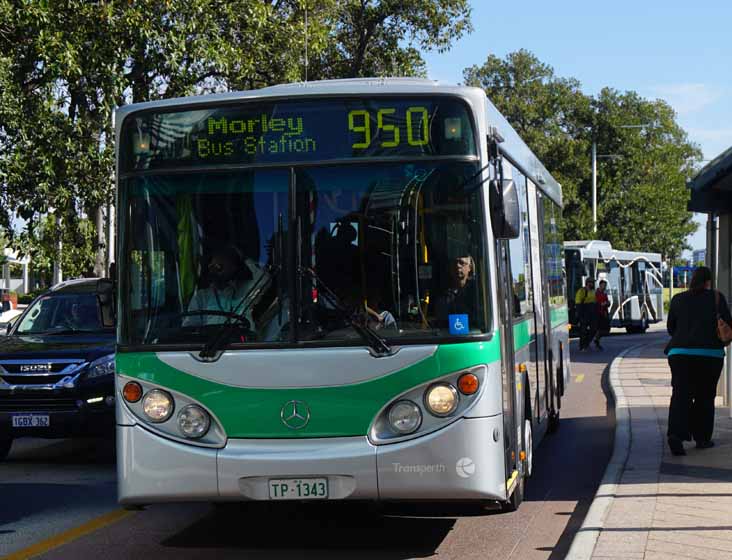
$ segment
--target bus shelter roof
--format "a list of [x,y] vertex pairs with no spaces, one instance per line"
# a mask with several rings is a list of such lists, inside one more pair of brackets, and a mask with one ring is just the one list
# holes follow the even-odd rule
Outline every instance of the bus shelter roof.
[[732,146],[701,169],[699,173],[690,181],[688,186],[691,190],[691,198],[688,204],[688,209],[695,212],[723,214],[732,213]]

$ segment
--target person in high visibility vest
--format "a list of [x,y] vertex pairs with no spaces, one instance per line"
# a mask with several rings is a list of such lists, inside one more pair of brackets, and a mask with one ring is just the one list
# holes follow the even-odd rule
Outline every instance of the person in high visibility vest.
[[594,278],[587,278],[585,282],[585,286],[577,291],[575,297],[575,304],[579,321],[580,335],[580,350],[587,349],[594,336],[597,322],[595,287],[595,282]]
[[595,294],[597,319],[594,343],[598,350],[603,350],[600,341],[602,335],[609,332],[610,328],[609,312],[610,302],[606,291],[607,283],[605,280],[600,280]]

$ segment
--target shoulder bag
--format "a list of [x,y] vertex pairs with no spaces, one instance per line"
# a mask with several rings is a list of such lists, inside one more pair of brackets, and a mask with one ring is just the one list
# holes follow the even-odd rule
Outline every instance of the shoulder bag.
[[715,296],[715,314],[717,322],[716,328],[717,336],[721,342],[722,342],[726,345],[732,342],[732,327],[719,315],[719,307],[720,297],[719,292],[715,290],[714,292]]

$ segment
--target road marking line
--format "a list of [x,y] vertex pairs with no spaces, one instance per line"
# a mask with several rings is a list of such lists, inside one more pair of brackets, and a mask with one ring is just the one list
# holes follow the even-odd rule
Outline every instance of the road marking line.
[[119,521],[135,512],[119,509],[102,515],[84,524],[66,531],[30,546],[24,549],[0,558],[0,560],[25,560],[43,554],[61,546],[69,543],[81,537]]
[[584,378],[585,378],[585,374],[579,374],[575,376],[575,382],[579,383],[583,382]]

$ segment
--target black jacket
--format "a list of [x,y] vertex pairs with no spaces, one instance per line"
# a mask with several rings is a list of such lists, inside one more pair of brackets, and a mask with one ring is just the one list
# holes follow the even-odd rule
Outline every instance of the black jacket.
[[715,296],[713,290],[705,290],[696,295],[688,291],[675,295],[671,302],[667,320],[667,329],[672,338],[666,348],[666,352],[673,348],[704,348],[713,349],[724,348],[725,344],[718,339],[716,331],[717,314],[728,323],[732,325],[732,319],[724,294],[719,293],[719,307],[715,309]]

